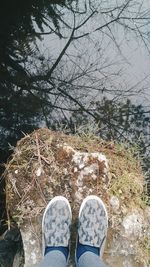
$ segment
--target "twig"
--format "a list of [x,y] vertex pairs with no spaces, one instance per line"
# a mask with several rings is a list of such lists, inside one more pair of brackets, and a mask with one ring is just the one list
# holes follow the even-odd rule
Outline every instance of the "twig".
[[12,185],[12,187],[15,193],[17,193],[20,198],[21,198],[21,196],[16,186],[16,180],[14,179],[9,179]]
[[44,195],[41,187],[39,183],[35,177],[35,182],[37,186],[38,187],[41,194],[41,197],[46,205],[47,205],[47,203]]
[[[50,165],[50,161],[44,157],[44,156],[40,154],[40,158],[45,161],[48,165]],[[39,155],[35,154],[36,157],[39,157],[37,156]]]
[[40,151],[38,138],[38,134],[36,133],[35,132],[36,142],[37,150],[38,160],[41,168],[42,168],[42,164],[41,159]]

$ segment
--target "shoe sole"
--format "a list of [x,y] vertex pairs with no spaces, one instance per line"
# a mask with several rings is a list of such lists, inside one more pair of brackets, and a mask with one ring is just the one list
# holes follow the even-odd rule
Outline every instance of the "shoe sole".
[[58,201],[64,201],[67,205],[69,209],[71,218],[72,221],[72,214],[71,207],[69,202],[65,197],[61,196],[57,196],[55,197],[51,200],[49,202],[47,205],[45,210],[43,214],[42,225],[42,247],[43,255],[44,257],[45,247],[44,232],[44,224],[45,216],[50,206],[54,203]]

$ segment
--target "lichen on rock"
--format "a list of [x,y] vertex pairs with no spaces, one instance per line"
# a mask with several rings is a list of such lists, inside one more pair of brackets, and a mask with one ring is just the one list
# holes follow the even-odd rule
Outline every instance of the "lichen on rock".
[[[139,266],[148,267],[149,256],[148,252],[149,246],[149,216],[147,210],[142,201],[143,187],[143,176],[139,162],[133,156],[131,150],[127,150],[121,146],[106,142],[96,137],[77,136],[67,135],[58,132],[54,132],[47,129],[40,129],[26,136],[18,142],[11,159],[8,163],[4,174],[6,178],[7,204],[8,213],[18,224],[21,230],[24,244],[25,258],[25,266],[36,266],[42,257],[41,252],[41,222],[44,209],[50,199],[57,195],[62,195],[68,198],[72,208],[73,216],[73,229],[71,249],[73,253],[75,245],[76,238],[75,236],[79,207],[84,197],[90,194],[95,194],[102,198],[106,205],[109,216],[109,228],[107,240],[107,244],[104,256],[106,262],[109,266],[116,267],[129,266],[134,267]],[[72,255],[70,264],[74,264]],[[35,249],[34,242],[36,242],[36,251]]]

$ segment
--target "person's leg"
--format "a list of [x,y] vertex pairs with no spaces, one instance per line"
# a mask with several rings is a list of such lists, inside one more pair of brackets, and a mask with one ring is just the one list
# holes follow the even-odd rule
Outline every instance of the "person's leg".
[[61,251],[55,250],[56,251],[52,251],[46,254],[43,259],[39,266],[37,267],[66,267],[67,265],[66,257],[64,255]]
[[77,265],[79,267],[106,267],[105,263],[100,258],[99,256],[91,252],[86,252],[82,254],[79,259]]
[[106,267],[106,266],[102,260],[102,257],[106,238],[108,225],[108,218],[106,209],[104,204],[102,200],[96,196],[87,196],[83,201],[80,208],[79,214],[78,237],[76,252],[76,262],[78,267]]
[[43,255],[44,257],[42,261],[39,266],[40,267],[66,267],[67,265],[68,260],[69,256],[69,249],[70,231],[71,221],[72,217],[70,204],[69,203],[67,199],[61,196],[60,196],[53,198],[49,203],[46,208],[43,216],[42,227],[42,237]]

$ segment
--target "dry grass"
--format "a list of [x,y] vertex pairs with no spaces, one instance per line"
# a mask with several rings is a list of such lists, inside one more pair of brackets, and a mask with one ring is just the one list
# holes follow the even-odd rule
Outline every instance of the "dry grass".
[[[47,129],[40,129],[26,136],[18,142],[11,159],[6,166],[5,176],[7,180],[7,202],[8,208],[13,216],[20,216],[20,218],[25,218],[30,212],[30,216],[35,216],[43,209],[49,198],[55,192],[57,194],[63,192],[65,185],[68,184],[68,190],[65,192],[70,195],[74,188],[71,188],[69,184],[69,179],[73,176],[70,155],[58,147],[66,143],[78,151],[82,151],[91,153],[96,151],[105,154],[109,161],[110,177],[107,187],[107,194],[110,195],[114,194],[119,197],[121,201],[128,204],[128,200],[130,199],[135,203],[139,203],[143,189],[143,177],[140,164],[137,160],[133,158],[133,154],[131,150],[127,150],[122,146],[116,145],[112,142],[106,142],[92,135],[70,136],[57,132],[53,132]],[[101,184],[97,184],[97,193],[103,196]],[[62,173],[62,167],[64,172],[65,166],[67,170],[67,173]],[[105,200],[107,203],[108,195]],[[16,207],[15,211],[12,207]]]

